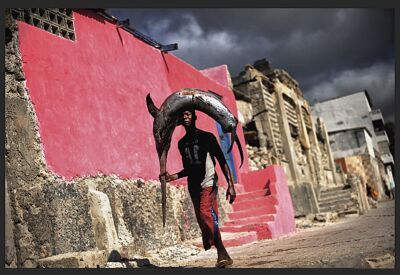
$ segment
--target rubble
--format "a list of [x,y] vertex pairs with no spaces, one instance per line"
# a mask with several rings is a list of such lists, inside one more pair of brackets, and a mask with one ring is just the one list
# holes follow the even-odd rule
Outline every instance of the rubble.
[[184,265],[188,260],[194,256],[198,255],[203,250],[193,245],[181,244],[176,245],[172,246],[159,250],[153,250],[146,253],[149,258],[153,262],[157,265],[170,267],[180,265]]
[[371,258],[373,257],[365,258],[365,260],[369,267],[374,268],[394,268],[395,262],[395,257],[392,255],[388,253],[380,257]]
[[328,212],[324,213],[321,213],[315,214],[314,220],[320,222],[333,222],[337,220],[338,218],[338,214],[334,212]]
[[319,227],[328,225],[339,221],[339,216],[337,212],[324,212],[326,213],[309,214],[305,216],[296,218],[295,223],[296,221],[296,228],[299,230],[315,227]]
[[378,202],[370,197],[368,197],[368,202],[370,207],[373,208],[377,208],[377,206]]
[[99,251],[72,252],[49,257],[38,260],[38,267],[43,268],[101,268],[106,266],[107,262],[107,254],[105,250],[101,250]]
[[246,145],[246,147],[249,159],[249,167],[251,171],[254,171],[262,169],[271,164],[269,160],[269,153],[266,147],[257,148],[259,147],[253,147],[249,145]]

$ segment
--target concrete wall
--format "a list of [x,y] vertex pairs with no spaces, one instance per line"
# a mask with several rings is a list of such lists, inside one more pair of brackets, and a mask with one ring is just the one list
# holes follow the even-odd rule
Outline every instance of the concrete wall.
[[373,143],[372,139],[367,131],[363,129],[352,129],[344,131],[329,134],[333,156],[335,159],[349,156],[367,154],[374,156]]
[[[171,92],[188,87],[214,91],[224,96],[223,100],[233,113],[237,114],[234,97],[230,89],[211,80],[188,64],[171,54],[161,52],[157,49],[148,45],[91,11],[81,10],[74,12],[74,21],[76,40],[72,41],[58,37],[31,25],[18,21],[20,45],[24,71],[27,79],[26,84],[37,115],[46,163],[50,169],[59,175],[68,178],[101,174],[108,175],[114,174],[124,178],[158,179],[159,169],[152,133],[153,119],[147,111],[145,99],[148,92],[158,107]],[[167,167],[170,172],[181,170],[180,156],[176,146],[177,141],[184,133],[183,127],[178,127],[174,134]],[[198,127],[217,134],[215,121],[204,114],[199,114]],[[239,125],[238,135],[243,141],[243,134]],[[237,148],[233,148],[233,154],[238,157]],[[241,171],[248,171],[245,164]],[[225,177],[220,176],[222,183]]]
[[[359,92],[350,95],[317,103],[312,108],[313,118],[322,117],[325,123],[329,133],[350,129],[366,127],[371,134],[373,139],[375,139],[374,130],[370,113],[371,111],[371,107],[364,92]],[[374,146],[377,150],[377,145],[375,141]]]

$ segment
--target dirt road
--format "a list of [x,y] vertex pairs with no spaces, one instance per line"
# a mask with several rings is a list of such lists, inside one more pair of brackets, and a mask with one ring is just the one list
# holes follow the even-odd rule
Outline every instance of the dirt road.
[[[313,267],[344,268],[365,268],[376,267],[393,268],[395,252],[395,205],[394,201],[385,201],[379,203],[377,208],[369,210],[366,214],[354,217],[347,217],[336,223],[328,226],[306,229],[278,240],[265,240],[238,247],[229,248],[228,251],[233,259],[235,264],[231,267],[254,268],[305,268]],[[178,265],[184,267],[214,267],[216,259],[216,249],[204,251],[186,260],[186,262]]]

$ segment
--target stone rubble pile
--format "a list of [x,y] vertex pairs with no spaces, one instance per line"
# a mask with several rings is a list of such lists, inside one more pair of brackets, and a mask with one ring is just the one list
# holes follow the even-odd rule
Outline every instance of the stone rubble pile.
[[246,147],[248,153],[249,161],[249,167],[251,171],[254,171],[258,170],[263,169],[270,164],[268,158],[268,150],[264,147],[253,147],[247,144]]
[[370,197],[366,198],[368,199],[368,202],[371,208],[377,208],[377,206],[378,202]]
[[326,226],[333,223],[338,222],[338,213],[334,212],[326,212],[324,213],[310,214],[304,217],[300,217],[295,219],[296,227],[298,230],[310,228],[315,227],[319,227]]
[[392,255],[388,253],[384,255],[379,257],[374,257],[376,258],[371,257],[365,258],[366,263],[367,263],[370,268],[394,268],[395,262],[395,257]]
[[133,268],[166,267],[177,267],[182,266],[191,259],[199,254],[203,250],[199,248],[192,245],[179,244],[171,246],[161,249],[146,251],[144,256],[138,256],[124,257],[116,261],[110,261],[106,263],[106,268]]
[[152,263],[158,266],[176,267],[178,264],[183,264],[191,258],[199,254],[203,250],[193,245],[178,244],[176,245],[167,247],[163,249],[159,250],[153,250],[146,253]]

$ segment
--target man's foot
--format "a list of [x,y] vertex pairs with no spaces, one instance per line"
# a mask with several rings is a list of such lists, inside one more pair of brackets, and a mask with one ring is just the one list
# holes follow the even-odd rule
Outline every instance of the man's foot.
[[229,258],[226,258],[218,260],[215,266],[218,268],[224,268],[232,265],[233,264],[233,260]]

